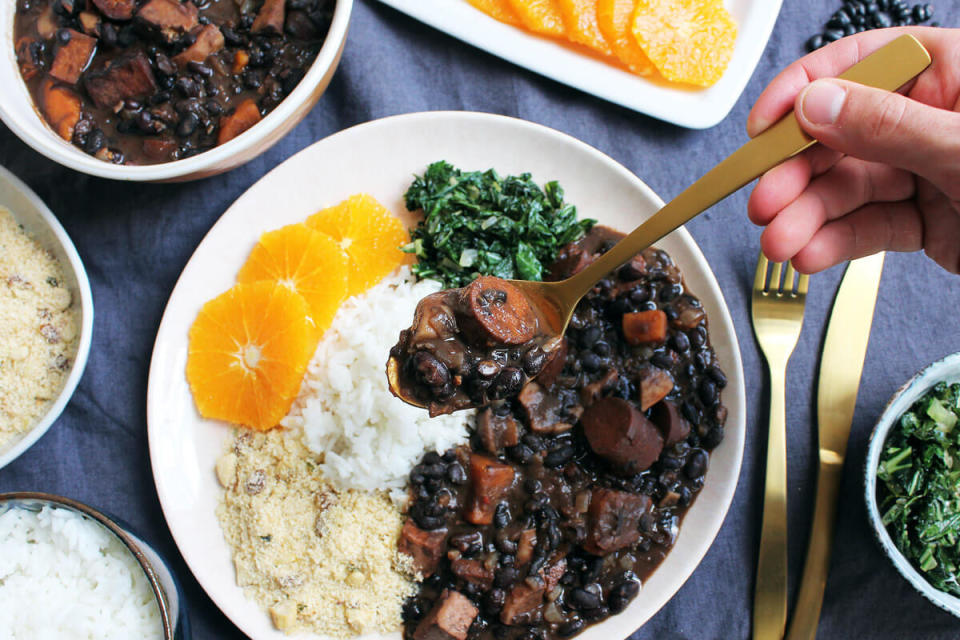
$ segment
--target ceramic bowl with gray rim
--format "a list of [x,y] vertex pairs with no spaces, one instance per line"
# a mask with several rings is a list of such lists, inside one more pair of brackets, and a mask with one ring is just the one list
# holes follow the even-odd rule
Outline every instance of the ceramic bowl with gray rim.
[[131,553],[143,571],[157,602],[163,627],[163,640],[192,640],[186,602],[179,582],[166,560],[139,536],[132,532],[130,527],[122,521],[92,507],[65,497],[39,492],[0,493],[0,515],[11,509],[24,509],[36,512],[46,506],[73,511],[80,514],[102,526],[123,544]]
[[51,426],[61,414],[74,392],[85,369],[91,345],[94,316],[93,298],[85,269],[73,243],[60,223],[50,210],[30,188],[6,169],[0,166],[0,206],[10,210],[14,218],[34,240],[38,244],[52,254],[59,262],[63,270],[66,285],[80,311],[80,325],[77,350],[64,384],[57,397],[44,416],[19,439],[6,448],[0,449],[0,469],[10,463],[36,442]]
[[951,383],[960,382],[960,353],[954,353],[928,366],[913,377],[894,394],[881,415],[870,437],[865,466],[865,499],[869,521],[876,537],[885,553],[899,573],[926,598],[942,609],[960,617],[960,598],[936,589],[908,559],[897,548],[882,521],[876,498],[877,480],[877,467],[889,433],[898,422],[900,418],[913,404],[938,383],[943,382]]

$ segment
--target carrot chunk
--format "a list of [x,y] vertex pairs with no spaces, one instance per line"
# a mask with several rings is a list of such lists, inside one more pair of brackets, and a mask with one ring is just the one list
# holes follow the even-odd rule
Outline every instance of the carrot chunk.
[[666,339],[667,323],[667,316],[662,310],[648,310],[639,312],[625,313],[622,320],[622,326],[625,339],[630,345],[637,345],[662,342]]
[[238,136],[256,124],[261,118],[258,106],[253,99],[246,99],[239,105],[233,113],[222,118],[220,124],[220,129],[218,135],[218,144],[222,144]]

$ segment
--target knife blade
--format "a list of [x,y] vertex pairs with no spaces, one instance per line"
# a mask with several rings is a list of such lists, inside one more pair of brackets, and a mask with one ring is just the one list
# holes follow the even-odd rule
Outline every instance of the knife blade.
[[818,388],[818,418],[819,464],[815,508],[799,595],[786,640],[814,640],[819,621],[830,558],[840,480],[872,323],[885,254],[878,254],[849,262],[834,302],[821,358]]

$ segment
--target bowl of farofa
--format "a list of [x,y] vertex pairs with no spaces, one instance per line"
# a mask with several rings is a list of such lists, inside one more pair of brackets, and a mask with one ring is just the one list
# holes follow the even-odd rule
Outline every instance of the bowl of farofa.
[[[21,2],[0,2],[0,46],[5,52],[0,58],[0,86],[5,87],[0,97],[0,119],[23,141],[41,154],[69,168],[99,177],[129,181],[161,182],[194,180],[225,172],[251,160],[268,149],[297,125],[314,106],[329,84],[338,66],[345,42],[353,0],[336,0],[328,31],[316,56],[303,70],[303,76],[274,108],[262,108],[254,124],[249,117],[245,126],[237,128],[240,132],[211,148],[196,148],[197,154],[152,163],[120,164],[95,157],[73,143],[76,138],[73,128],[67,133],[60,133],[45,119],[43,106],[35,100],[21,70],[18,58],[15,22]],[[57,33],[69,31],[77,35],[65,38],[70,42],[92,42],[91,57],[80,63],[83,72],[98,71],[105,62],[95,52],[102,48],[111,57],[119,53],[121,57],[148,43],[137,43],[136,47],[108,45],[100,32],[80,33],[84,29],[76,16],[67,21],[58,23]],[[100,7],[88,3],[86,13],[95,14],[101,25],[121,30],[126,26],[141,28],[144,22],[139,15],[120,17],[100,13]],[[56,87],[74,92],[84,100],[83,113],[90,111],[84,81],[64,82],[61,74],[53,75],[45,67],[40,75],[45,79],[53,79]],[[188,95],[173,88],[161,90],[159,83],[153,96],[145,92],[132,99],[147,109],[160,92],[175,96],[166,105],[186,101]],[[194,31],[208,25],[197,21],[197,10],[205,21],[209,3],[178,1],[174,4],[193,14]],[[114,119],[120,119],[128,100],[122,99],[111,108],[101,107]],[[210,117],[217,121],[232,114],[241,105],[221,104],[222,112]],[[50,52],[56,52],[63,42],[54,37],[39,42]],[[115,83],[121,87],[127,84],[129,73]],[[175,131],[180,120],[171,119],[169,129]],[[99,128],[106,122],[98,116],[95,126]],[[208,127],[201,121],[195,130],[200,131]],[[144,62],[156,68],[156,61],[151,59]],[[144,139],[161,137],[147,133]],[[199,100],[206,100],[212,96],[200,95]],[[186,34],[193,38],[199,37],[191,31]],[[134,5],[140,10],[147,3]],[[221,44],[225,36],[218,34]],[[115,5],[129,5],[127,1]],[[210,62],[211,55],[203,61]]]
[[4,168],[0,166],[0,385],[7,391],[0,400],[0,468],[14,460],[42,436],[61,414],[80,380],[89,355],[94,314],[91,290],[83,264],[69,236],[49,209],[26,185]]

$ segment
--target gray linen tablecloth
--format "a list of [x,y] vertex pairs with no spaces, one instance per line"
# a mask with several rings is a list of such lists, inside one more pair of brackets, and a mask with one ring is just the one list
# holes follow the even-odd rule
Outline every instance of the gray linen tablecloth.
[[[186,589],[196,639],[244,637],[205,595],[180,557],[164,522],[151,475],[146,435],[145,402],[149,358],[163,309],[180,271],[208,229],[240,194],[271,168],[314,141],[355,124],[398,113],[444,109],[496,112],[530,120],[564,131],[602,150],[636,173],[667,200],[747,139],[743,128],[750,105],[779,70],[803,53],[803,42],[839,7],[839,0],[786,0],[763,58],[733,112],[719,125],[706,131],[690,131],[656,121],[530,73],[436,31],[372,0],[357,0],[341,67],[320,103],[292,133],[261,157],[226,175],[181,185],[120,184],[72,172],[38,155],[0,125],[0,161],[35,189],[62,221],[87,266],[97,309],[94,339],[87,371],[67,411],[40,442],[0,473],[0,491],[31,490],[54,492],[92,504],[125,518],[171,559]],[[960,636],[960,622],[924,600],[888,563],[869,532],[861,492],[865,443],[878,413],[898,386],[925,364],[960,349],[957,320],[960,282],[921,255],[890,254],[883,278],[843,481],[838,526],[820,630],[820,638],[954,638]],[[688,225],[717,276],[734,319],[743,354],[748,400],[748,435],[738,490],[724,525],[703,562],[674,598],[632,637],[640,640],[748,638],[763,487],[762,478],[768,396],[764,365],[752,336],[748,304],[760,233],[745,217],[746,189]],[[789,369],[790,599],[795,598],[812,508],[815,473],[815,374],[828,311],[842,271],[836,268],[813,278],[804,329]],[[960,25],[960,2],[941,0],[934,9],[943,25]]]

